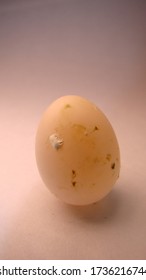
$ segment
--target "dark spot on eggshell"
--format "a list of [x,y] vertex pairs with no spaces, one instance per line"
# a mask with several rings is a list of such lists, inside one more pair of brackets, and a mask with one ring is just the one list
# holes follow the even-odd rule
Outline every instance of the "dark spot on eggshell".
[[111,166],[112,169],[115,169],[115,163],[112,163]]
[[71,108],[71,105],[70,104],[66,104],[64,108],[66,109]]
[[100,130],[99,129],[96,125],[94,128],[94,131]]
[[72,170],[72,179],[74,179],[77,175],[77,174],[75,170]]
[[76,176],[74,175],[76,175],[76,171],[74,170],[72,170],[72,175]]
[[76,184],[76,181],[73,181],[72,183],[72,187],[73,185],[75,188]]

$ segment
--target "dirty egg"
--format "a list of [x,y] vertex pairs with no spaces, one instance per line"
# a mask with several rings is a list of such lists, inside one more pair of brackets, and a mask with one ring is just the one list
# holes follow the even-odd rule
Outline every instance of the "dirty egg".
[[74,95],[70,95],[61,97],[53,102],[44,113],[40,121],[36,135],[35,150],[37,166],[41,177],[48,189],[59,199],[69,204],[78,205],[85,205],[94,203],[103,198],[111,191],[119,176],[120,168],[120,151],[116,135],[109,121],[102,111],[91,102],[88,100],[82,97]]

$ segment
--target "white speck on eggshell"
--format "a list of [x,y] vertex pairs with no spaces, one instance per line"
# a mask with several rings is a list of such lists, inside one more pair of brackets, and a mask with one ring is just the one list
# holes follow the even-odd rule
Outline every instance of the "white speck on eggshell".
[[63,142],[64,142],[62,138],[61,138],[56,134],[52,134],[49,138],[51,144],[53,148],[57,150],[60,149],[63,144]]

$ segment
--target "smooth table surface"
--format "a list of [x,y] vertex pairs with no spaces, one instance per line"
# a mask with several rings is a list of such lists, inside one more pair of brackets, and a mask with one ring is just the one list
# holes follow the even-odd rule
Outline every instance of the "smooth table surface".
[[[43,1],[1,1],[0,6],[0,126],[0,259],[146,259],[146,116],[146,40],[145,36],[146,20],[146,1],[49,1]],[[42,113],[51,102],[61,96],[68,94],[76,94],[87,98],[94,102],[108,117],[116,133],[119,142],[121,153],[121,170],[120,177],[110,194],[103,200],[93,205],[82,207],[75,207],[67,205],[57,200],[45,187],[40,177],[36,166],[34,148],[36,130]]]

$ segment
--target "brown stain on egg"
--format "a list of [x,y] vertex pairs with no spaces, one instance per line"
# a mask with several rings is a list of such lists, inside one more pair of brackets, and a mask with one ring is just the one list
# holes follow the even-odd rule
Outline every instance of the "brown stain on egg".
[[75,187],[77,182],[76,181],[72,181],[72,186]]
[[95,132],[95,131],[99,130],[98,126],[95,126],[93,131]]
[[86,131],[86,127],[80,124],[74,124],[73,127],[73,129],[75,129],[77,133],[85,133]]
[[115,169],[115,162],[111,164],[111,169]]
[[68,109],[72,107],[70,104],[66,104],[64,107],[64,109]]
[[72,178],[75,178],[76,176],[76,171],[74,170],[72,170]]
[[106,160],[110,161],[111,159],[111,154],[109,152],[106,156]]
[[87,129],[84,125],[80,124],[73,124],[72,126],[72,130],[73,136],[76,142],[76,140],[82,141],[87,140],[87,136],[86,138],[87,134],[88,136]]
[[71,178],[71,182],[73,187],[75,187],[77,183],[75,180],[75,179],[77,175],[76,170],[72,169]]

